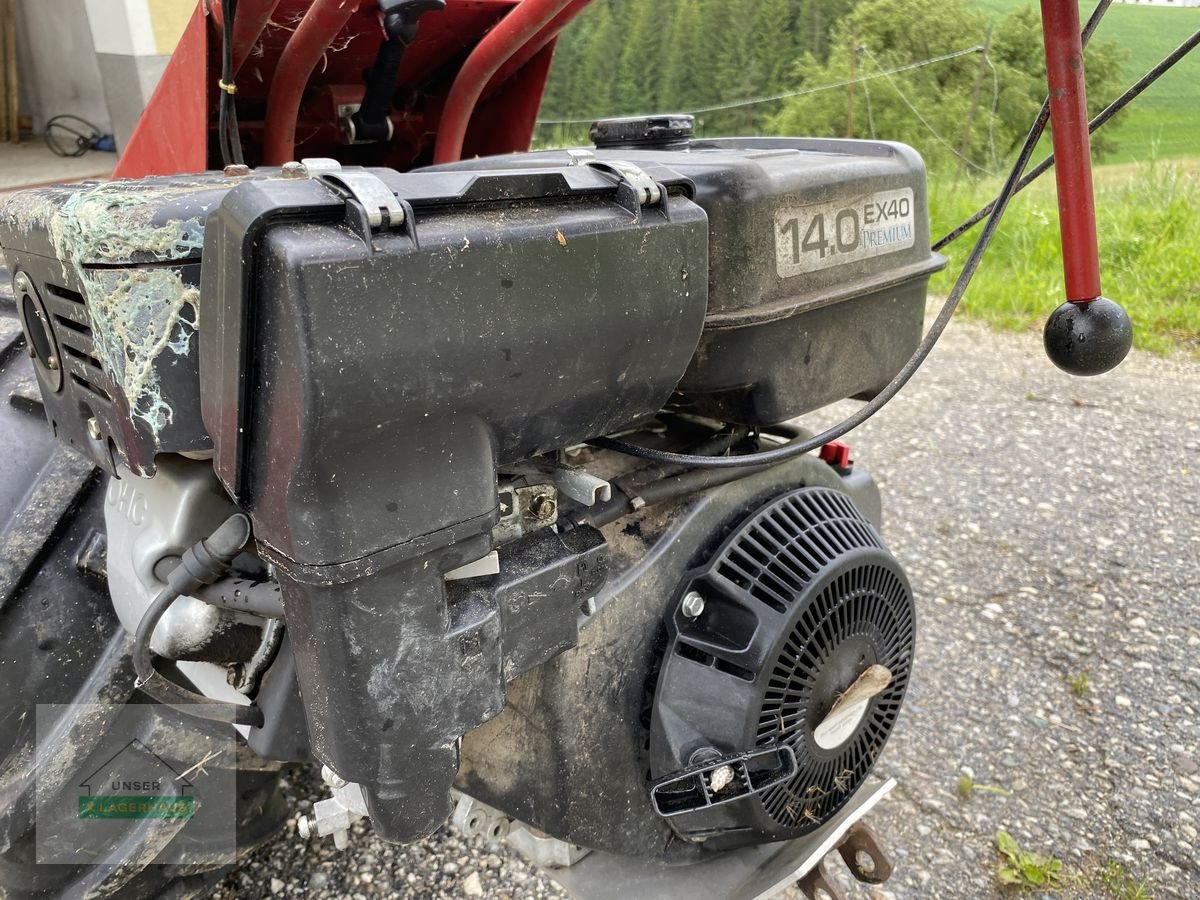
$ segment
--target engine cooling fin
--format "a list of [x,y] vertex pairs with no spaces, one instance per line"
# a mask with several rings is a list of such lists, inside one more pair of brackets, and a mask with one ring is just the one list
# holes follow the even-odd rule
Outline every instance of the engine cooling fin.
[[[657,783],[682,784],[694,772],[693,792],[706,800],[690,812],[675,811],[669,821],[685,838],[731,844],[802,836],[830,819],[858,789],[876,761],[896,722],[911,671],[915,630],[913,600],[906,576],[873,527],[845,494],[825,487],[807,487],[779,496],[744,519],[707,562],[686,574],[667,620],[669,639],[657,687],[651,733],[651,776]],[[714,779],[713,759],[759,756],[769,748],[785,749],[797,763],[787,778],[763,779],[761,788],[723,774]]]

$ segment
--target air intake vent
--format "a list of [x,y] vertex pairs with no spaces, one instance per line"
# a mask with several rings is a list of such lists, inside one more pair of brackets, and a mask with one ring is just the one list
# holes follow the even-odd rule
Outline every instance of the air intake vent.
[[780,497],[751,515],[706,563],[686,576],[667,628],[672,638],[657,685],[651,740],[652,776],[664,779],[705,759],[774,748],[790,750],[798,764],[792,776],[741,800],[670,820],[673,827],[692,840],[722,835],[726,842],[776,840],[800,836],[829,820],[860,787],[895,724],[911,671],[914,640],[914,612],[908,581],[874,529],[845,494],[827,488],[805,488]]
[[45,287],[45,304],[50,315],[53,331],[64,356],[62,363],[68,374],[71,384],[87,394],[89,402],[99,400],[107,407],[113,401],[107,377],[96,354],[92,331],[84,297],[78,293],[61,286],[47,283]]

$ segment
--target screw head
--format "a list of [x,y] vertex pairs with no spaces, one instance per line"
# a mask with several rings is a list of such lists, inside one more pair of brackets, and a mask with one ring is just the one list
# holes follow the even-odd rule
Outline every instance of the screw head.
[[244,177],[250,175],[251,171],[250,167],[244,164],[233,164],[224,166],[223,175],[227,177]]
[[281,175],[285,178],[303,178],[307,177],[307,169],[303,164],[297,161],[290,161],[283,164],[281,168]]
[[530,510],[536,518],[542,521],[549,521],[553,519],[557,512],[557,502],[555,498],[552,494],[540,494],[534,497],[530,506]]
[[680,609],[683,615],[690,619],[694,619],[698,617],[703,613],[705,606],[705,601],[701,594],[693,590],[686,593],[682,600]]
[[27,275],[23,272],[18,272],[14,278],[14,286],[17,292],[26,293],[30,291],[31,285]]
[[297,821],[297,832],[302,839],[307,840],[312,836],[312,825],[307,815],[301,815]]
[[97,441],[101,439],[101,430],[98,422],[95,417],[90,417],[86,424],[86,429],[88,437],[92,440]]
[[330,787],[335,789],[343,787],[349,782],[342,778],[333,770],[327,765],[323,765],[321,770],[322,780],[326,782]]
[[47,358],[45,363],[48,369],[54,371],[59,368],[59,361],[57,356],[51,353]]

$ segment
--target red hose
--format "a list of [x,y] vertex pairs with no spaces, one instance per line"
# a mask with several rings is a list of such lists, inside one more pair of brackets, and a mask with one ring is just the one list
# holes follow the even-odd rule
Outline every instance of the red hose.
[[1041,0],[1060,225],[1067,299],[1076,303],[1088,302],[1100,296],[1101,292],[1083,56],[1077,0]]
[[293,159],[296,129],[300,103],[307,83],[317,63],[357,10],[360,0],[315,0],[290,38],[279,59],[268,96],[264,130],[264,165],[281,165]]
[[439,125],[434,157],[436,164],[460,160],[469,121],[481,94],[498,70],[529,41],[533,39],[574,0],[523,0],[520,4],[510,11],[475,47],[457,76],[448,95]]

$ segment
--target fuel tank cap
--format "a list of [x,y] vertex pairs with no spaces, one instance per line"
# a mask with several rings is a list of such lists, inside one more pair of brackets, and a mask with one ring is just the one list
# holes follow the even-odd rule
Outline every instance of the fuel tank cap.
[[652,116],[642,116],[602,119],[594,122],[589,129],[589,136],[597,148],[668,148],[674,146],[684,146],[694,135],[694,116],[682,114],[664,114]]

